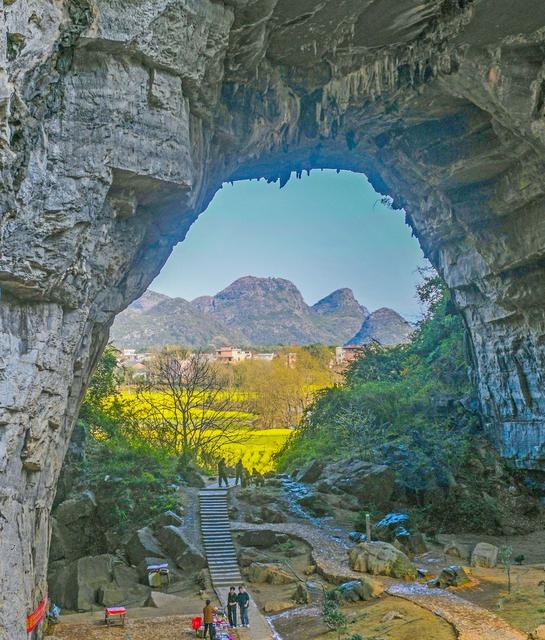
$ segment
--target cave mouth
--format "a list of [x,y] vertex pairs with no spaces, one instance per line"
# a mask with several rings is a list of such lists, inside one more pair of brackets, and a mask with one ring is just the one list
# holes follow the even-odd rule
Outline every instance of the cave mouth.
[[404,211],[392,209],[390,199],[376,192],[364,174],[329,169],[302,173],[292,172],[290,180],[281,188],[264,180],[244,180],[225,184],[216,193],[208,206],[190,228],[184,240],[176,246],[160,273],[150,285],[149,289],[173,297],[181,297],[191,301],[199,296],[215,294],[239,278],[246,276],[279,277],[293,282],[301,291],[305,300],[311,305],[336,289],[351,288],[360,303],[372,310],[382,307],[393,308],[413,323],[420,318],[422,309],[415,297],[415,287],[422,281],[418,271],[429,266],[416,239],[404,220]]

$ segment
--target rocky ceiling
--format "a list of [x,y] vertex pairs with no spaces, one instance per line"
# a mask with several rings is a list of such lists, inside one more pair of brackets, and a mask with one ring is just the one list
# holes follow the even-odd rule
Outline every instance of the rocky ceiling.
[[0,638],[25,639],[22,613],[33,608],[44,593],[49,532],[48,516],[57,478],[83,390],[116,313],[141,294],[224,181],[258,177],[286,182],[291,172],[326,167],[364,172],[378,190],[403,208],[427,255],[448,282],[468,326],[484,424],[501,451],[522,467],[541,470],[545,458],[544,321],[545,253],[544,179],[545,111],[545,4],[540,0],[101,0],[4,0],[2,14],[4,36],[0,45],[0,289],[0,591],[11,599],[10,613],[0,607]]

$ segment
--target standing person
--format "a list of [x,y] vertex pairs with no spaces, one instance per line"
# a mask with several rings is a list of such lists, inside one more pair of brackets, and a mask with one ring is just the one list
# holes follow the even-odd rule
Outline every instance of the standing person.
[[239,586],[239,591],[237,595],[237,601],[240,609],[241,625],[244,627],[249,627],[249,616],[248,618],[250,600],[249,595],[246,591],[244,585]]
[[240,459],[237,463],[235,469],[236,473],[235,482],[235,487],[236,485],[237,487],[239,480],[242,486],[244,479],[244,469],[242,459],[241,457]]
[[227,600],[228,618],[231,628],[237,628],[237,607],[238,601],[236,591],[233,585],[230,589]]
[[229,485],[228,486],[227,470],[225,461],[222,457],[219,461],[218,466],[218,484],[221,489],[222,483],[222,481],[225,482],[225,486],[228,487]]
[[203,616],[204,630],[203,639],[207,637],[207,632],[209,632],[210,640],[215,640],[215,635],[214,618],[215,608],[211,605],[211,601],[207,598],[206,604],[203,610]]
[[264,482],[263,477],[255,467],[254,466],[252,473],[252,479],[253,483],[256,487],[260,487],[264,485]]

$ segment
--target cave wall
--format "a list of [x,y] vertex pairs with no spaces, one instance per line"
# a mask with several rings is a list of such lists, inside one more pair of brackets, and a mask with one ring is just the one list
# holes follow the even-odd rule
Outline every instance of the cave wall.
[[146,289],[176,245],[224,181],[260,177],[285,183],[291,172],[331,167],[366,173],[377,190],[392,197],[402,207],[426,254],[446,279],[469,328],[485,426],[501,452],[523,468],[542,469],[545,458],[544,328],[544,281],[545,237],[543,155],[545,140],[545,5],[539,0],[526,0],[524,8],[505,0],[322,0],[12,0],[4,1],[0,58],[0,442],[0,593],[11,605],[0,609],[0,639],[24,639],[24,617],[45,594],[49,511],[62,461],[86,381],[106,340],[113,317]]

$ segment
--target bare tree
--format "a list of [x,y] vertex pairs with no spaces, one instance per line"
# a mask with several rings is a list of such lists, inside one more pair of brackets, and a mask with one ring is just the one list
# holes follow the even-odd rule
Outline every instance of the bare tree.
[[241,425],[225,379],[219,368],[202,353],[191,354],[181,349],[165,349],[155,355],[150,365],[148,378],[138,385],[136,422],[141,437],[185,459],[197,459],[203,462],[209,462],[216,458],[221,447],[228,444],[241,443],[248,437]]

